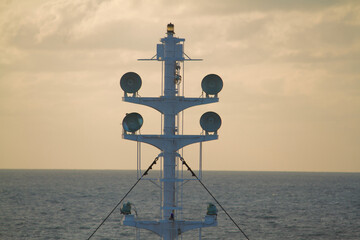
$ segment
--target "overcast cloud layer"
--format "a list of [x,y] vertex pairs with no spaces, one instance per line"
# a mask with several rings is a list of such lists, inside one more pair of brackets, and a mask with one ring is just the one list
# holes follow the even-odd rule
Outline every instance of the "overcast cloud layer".
[[[220,140],[204,144],[204,168],[214,170],[328,171],[360,171],[360,2],[352,1],[161,1],[32,0],[28,1],[1,1],[0,9],[0,168],[122,169],[136,169],[136,144],[121,139],[122,130],[121,121],[126,112],[139,111],[146,120],[141,133],[160,133],[160,115],[151,109],[121,102],[122,92],[118,83],[120,76],[129,71],[137,71],[144,80],[140,96],[158,96],[160,92],[161,63],[139,62],[135,59],[152,57],[160,38],[165,36],[166,23],[173,22],[177,36],[186,38],[185,51],[191,57],[205,59],[201,62],[185,63],[185,94],[195,98],[201,94],[200,81],[207,73],[217,73],[223,78],[224,88],[220,95],[220,103],[188,109],[185,113],[185,134],[197,134],[201,132],[199,121],[201,114],[209,110],[218,112],[224,122],[219,132]],[[145,166],[158,152],[155,148],[143,145],[143,161]],[[184,156],[196,167],[198,145],[185,150]]]

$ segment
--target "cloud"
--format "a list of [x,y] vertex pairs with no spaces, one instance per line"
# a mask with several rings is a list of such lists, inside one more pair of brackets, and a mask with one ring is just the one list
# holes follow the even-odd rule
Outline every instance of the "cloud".
[[57,1],[44,1],[40,4],[32,7],[32,11],[28,11],[20,3],[7,12],[6,17],[1,26],[4,31],[4,35],[7,43],[22,48],[28,48],[41,47],[43,48],[50,47],[46,40],[50,38],[50,43],[54,44],[56,48],[61,44],[56,45],[57,41],[65,43],[72,39],[74,34],[73,32],[75,27],[87,19],[93,16],[105,1],[98,2],[98,1]]
[[297,1],[277,0],[239,0],[241,1],[227,0],[220,1],[212,0],[201,0],[196,2],[192,1],[182,1],[182,3],[187,5],[190,13],[193,13],[211,16],[228,15],[236,15],[240,13],[253,12],[251,11],[260,12],[272,12],[281,11],[286,12],[291,11],[295,11],[314,12],[323,10],[330,7],[342,5],[347,4],[352,4],[355,2],[350,0],[341,2],[334,0],[322,0],[318,1],[304,0]]
[[[69,157],[74,146],[82,142],[81,149],[75,151],[78,156],[86,156],[97,162],[94,156],[101,156],[100,149],[92,148],[92,153],[85,153],[87,146],[110,145],[109,158],[125,150],[123,140],[120,147],[114,145],[121,131],[120,123],[124,112],[138,110],[145,115],[147,132],[158,128],[159,118],[154,118],[153,110],[120,103],[122,93],[118,85],[119,77],[127,71],[137,71],[143,79],[142,96],[159,95],[160,63],[136,62],[137,58],[153,57],[159,38],[164,36],[167,23],[174,22],[177,36],[186,38],[185,51],[192,58],[204,58],[203,62],[185,63],[186,95],[191,96],[200,96],[200,81],[207,73],[217,73],[224,79],[224,88],[220,95],[221,103],[201,108],[218,111],[224,118],[223,131],[226,137],[221,147],[228,145],[234,135],[243,136],[241,130],[262,146],[269,146],[269,140],[277,150],[284,144],[295,152],[296,147],[286,142],[286,134],[291,132],[295,142],[309,145],[317,143],[307,138],[314,130],[316,134],[325,133],[328,138],[333,133],[345,140],[349,140],[348,148],[355,149],[354,134],[360,130],[354,119],[359,119],[359,114],[360,5],[355,1],[159,1],[96,1],[74,0],[59,1],[32,0],[20,3],[15,1],[3,2],[0,8],[0,68],[0,119],[3,123],[2,128],[15,144],[17,138],[24,145],[30,145],[34,134],[38,131],[43,133],[36,146],[47,145],[46,136],[50,133],[51,147],[65,145],[68,152],[63,155]],[[186,114],[191,122],[200,115],[199,108]],[[266,159],[266,153],[257,152],[256,157],[249,152],[243,156]],[[47,159],[45,155],[34,153],[29,146],[28,153],[35,158]],[[22,155],[7,151],[6,156],[11,160]],[[191,125],[185,129],[198,132],[199,125]],[[342,134],[340,124],[349,125]],[[252,147],[243,139],[244,149]],[[318,151],[316,156],[327,156]],[[282,153],[282,157],[292,157]],[[330,144],[323,143],[324,148]],[[234,129],[229,126],[240,126]],[[322,136],[314,136],[319,140]],[[299,153],[299,159],[304,156]]]

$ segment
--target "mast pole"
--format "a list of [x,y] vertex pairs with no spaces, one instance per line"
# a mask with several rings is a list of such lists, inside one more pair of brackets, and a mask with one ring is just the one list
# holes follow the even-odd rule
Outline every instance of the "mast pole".
[[[164,148],[164,159],[163,163],[164,175],[163,182],[164,186],[163,191],[163,221],[170,221],[171,217],[171,214],[173,214],[176,206],[175,197],[175,151],[173,145],[169,140]],[[173,36],[174,32],[173,29],[168,26],[167,33],[167,37],[163,39],[164,45],[164,60],[165,64],[164,75],[164,97],[168,100],[175,98],[176,94],[175,83],[175,67],[176,63],[175,58],[175,50],[176,40]],[[175,115],[170,106],[165,109],[164,118],[164,135],[169,136],[175,135]],[[167,229],[166,232],[169,233],[164,235],[164,240],[170,240],[174,239],[171,235],[171,229]],[[169,223],[168,228],[172,227]]]

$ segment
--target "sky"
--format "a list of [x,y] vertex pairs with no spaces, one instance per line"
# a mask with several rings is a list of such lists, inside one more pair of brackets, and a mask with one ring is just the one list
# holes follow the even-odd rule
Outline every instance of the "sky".
[[[177,37],[185,38],[185,53],[192,58],[203,58],[202,62],[186,62],[184,68],[185,95],[189,97],[201,96],[201,79],[209,73],[218,74],[223,80],[225,88],[219,93],[220,103],[198,106],[184,112],[184,134],[201,134],[199,119],[205,111],[215,111],[222,117],[222,125],[219,131],[219,140],[203,143],[203,170],[273,171],[360,172],[360,1],[310,0],[289,1],[281,0],[225,0],[221,1],[109,0],[1,0],[0,8],[0,169],[136,169],[136,143],[122,139],[122,120],[126,113],[138,112],[145,118],[141,134],[160,134],[160,114],[149,107],[122,102],[123,93],[119,85],[120,76],[132,70],[141,76],[143,83],[139,92],[140,96],[160,96],[161,62],[143,62],[136,59],[153,57],[160,39],[165,36],[166,24],[174,23]],[[199,163],[199,144],[184,148],[184,157],[195,170]],[[149,145],[142,144],[142,165],[145,169],[160,151]]]

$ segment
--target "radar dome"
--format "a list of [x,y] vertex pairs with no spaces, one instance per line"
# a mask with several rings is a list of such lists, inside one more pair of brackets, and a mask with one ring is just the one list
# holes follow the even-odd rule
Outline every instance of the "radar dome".
[[128,132],[134,133],[141,128],[143,123],[143,119],[141,115],[138,113],[134,112],[132,113],[126,114],[125,118],[123,120],[122,124],[125,131]]
[[141,78],[140,77],[137,73],[133,72],[128,72],[123,75],[120,80],[120,85],[124,92],[125,91],[127,93],[135,93],[141,88],[142,82]]
[[203,130],[204,130],[207,132],[215,132],[220,128],[221,124],[221,119],[219,115],[217,113],[213,112],[207,112],[203,114],[200,119],[200,124]]
[[209,74],[203,78],[201,85],[203,91],[208,95],[216,95],[222,90],[223,86],[223,82],[221,78],[218,75],[214,74]]

